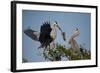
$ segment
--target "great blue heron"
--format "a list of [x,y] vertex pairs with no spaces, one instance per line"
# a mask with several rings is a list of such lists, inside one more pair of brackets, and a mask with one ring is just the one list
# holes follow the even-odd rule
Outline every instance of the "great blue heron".
[[62,33],[63,33],[61,28],[59,26],[56,20],[51,26],[51,23],[47,21],[42,24],[44,25],[41,25],[40,30],[40,32],[32,30],[33,29],[27,29],[23,32],[33,40],[40,42],[40,44],[41,44],[39,48],[45,48],[46,50],[47,46],[50,46],[50,43],[54,41],[57,35],[57,27],[61,32]]

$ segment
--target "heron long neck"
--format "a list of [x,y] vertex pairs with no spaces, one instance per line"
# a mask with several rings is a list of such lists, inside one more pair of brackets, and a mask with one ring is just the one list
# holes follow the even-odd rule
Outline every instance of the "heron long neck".
[[54,40],[56,38],[57,34],[57,28],[56,27],[52,27],[52,31],[51,31],[50,35]]

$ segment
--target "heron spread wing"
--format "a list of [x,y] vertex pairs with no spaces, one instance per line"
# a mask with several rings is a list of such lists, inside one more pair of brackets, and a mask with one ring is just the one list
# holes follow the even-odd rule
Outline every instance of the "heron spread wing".
[[28,36],[33,40],[38,41],[39,41],[39,39],[40,33],[31,29],[27,29],[23,32]]
[[52,29],[51,30],[50,22],[44,22],[40,29],[40,36],[39,40],[41,44],[42,48],[44,46],[46,46],[50,44],[52,40],[50,36],[50,33]]

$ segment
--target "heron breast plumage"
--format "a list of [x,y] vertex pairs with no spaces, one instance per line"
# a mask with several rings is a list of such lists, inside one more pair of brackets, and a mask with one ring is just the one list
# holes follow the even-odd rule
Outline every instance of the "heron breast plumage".
[[54,40],[56,37],[57,33],[56,29],[52,29],[51,33],[50,34],[51,38]]

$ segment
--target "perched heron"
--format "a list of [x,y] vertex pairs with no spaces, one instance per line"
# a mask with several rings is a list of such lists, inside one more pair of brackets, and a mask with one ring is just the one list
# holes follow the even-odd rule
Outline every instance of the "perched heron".
[[46,50],[47,46],[50,46],[50,43],[54,41],[56,38],[57,34],[57,30],[58,28],[61,32],[62,33],[63,33],[61,28],[59,26],[56,20],[53,24],[52,26],[51,23],[47,21],[42,24],[44,25],[41,25],[40,30],[40,32],[35,31],[31,29],[27,29],[23,32],[33,40],[40,42],[40,44],[41,44],[39,48],[45,48]]
[[77,27],[74,31],[73,35],[71,36],[69,40],[69,44],[71,44],[72,49],[74,53],[80,53],[80,48],[76,40],[75,39],[78,35],[79,37],[80,32],[78,28]]

